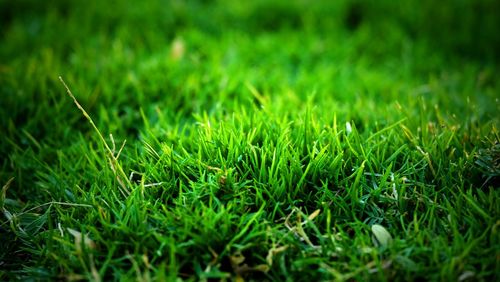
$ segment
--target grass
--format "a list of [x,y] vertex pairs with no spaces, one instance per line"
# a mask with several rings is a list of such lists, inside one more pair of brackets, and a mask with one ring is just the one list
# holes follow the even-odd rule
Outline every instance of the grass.
[[[399,7],[389,1],[288,2],[178,1],[73,1],[42,3],[32,1],[1,2],[0,87],[1,100],[0,185],[0,280],[264,280],[425,280],[494,281],[500,279],[499,131],[498,34],[495,1],[446,1],[438,8],[429,1],[410,1]],[[74,97],[69,97],[61,76]]]

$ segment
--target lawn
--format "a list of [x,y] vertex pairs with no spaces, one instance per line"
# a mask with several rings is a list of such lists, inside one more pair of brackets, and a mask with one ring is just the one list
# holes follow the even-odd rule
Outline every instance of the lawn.
[[474,281],[500,281],[500,79],[499,2],[492,0],[439,1],[327,1],[200,1],[0,0],[0,280],[176,281],[180,280],[269,281],[411,281],[415,280]]

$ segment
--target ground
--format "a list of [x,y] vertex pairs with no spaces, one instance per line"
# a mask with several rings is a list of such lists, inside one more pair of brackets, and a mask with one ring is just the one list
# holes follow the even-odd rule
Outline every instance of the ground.
[[0,188],[0,280],[264,280],[344,280],[359,281],[402,280],[491,281],[500,280],[500,204],[499,69],[498,2],[492,0],[435,2],[410,0],[400,5],[387,1],[179,1],[22,1],[0,1]]

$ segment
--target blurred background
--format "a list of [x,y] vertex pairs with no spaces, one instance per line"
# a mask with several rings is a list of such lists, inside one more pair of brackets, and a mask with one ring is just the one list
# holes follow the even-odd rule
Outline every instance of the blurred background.
[[440,122],[447,119],[458,125],[467,118],[479,123],[495,119],[498,112],[498,68],[500,44],[500,2],[493,0],[424,0],[390,1],[380,0],[302,1],[233,1],[229,0],[209,1],[151,0],[147,1],[55,0],[0,0],[0,127],[5,137],[0,146],[4,171],[15,170],[12,147],[20,149],[49,147],[60,142],[71,144],[75,134],[92,134],[87,122],[68,100],[58,79],[61,74],[103,131],[134,140],[143,128],[145,119],[153,125],[162,117],[166,124],[182,124],[193,122],[193,114],[204,113],[220,115],[263,104],[263,100],[251,94],[253,89],[272,102],[275,111],[285,115],[303,109],[305,102],[313,104],[328,124],[335,112],[345,120],[354,120],[359,129],[368,128],[375,122],[393,122],[405,116],[415,116],[419,113],[414,101],[422,101],[446,109],[439,115],[429,110],[428,119]]
[[[389,37],[383,41],[390,45],[392,40],[426,40],[436,51],[451,52],[477,59],[498,59],[498,49],[500,42],[498,33],[500,4],[494,0],[443,0],[438,3],[430,0],[408,0],[399,2],[380,0],[303,1],[299,0],[285,1],[232,1],[222,0],[208,1],[152,0],[139,2],[122,0],[106,1],[53,0],[45,1],[28,0],[12,1],[1,0],[2,40],[15,40],[19,43],[30,44],[32,48],[37,49],[36,43],[46,43],[50,39],[59,39],[59,43],[53,42],[52,46],[61,48],[66,38],[95,34],[111,37],[123,36],[123,32],[137,40],[141,40],[147,46],[160,37],[165,39],[172,38],[184,30],[195,28],[202,33],[220,36],[229,31],[238,31],[253,34],[278,31],[284,29],[307,29],[328,33],[339,29],[351,32],[365,33],[368,37]],[[14,55],[15,50],[8,48],[2,48],[2,55]]]

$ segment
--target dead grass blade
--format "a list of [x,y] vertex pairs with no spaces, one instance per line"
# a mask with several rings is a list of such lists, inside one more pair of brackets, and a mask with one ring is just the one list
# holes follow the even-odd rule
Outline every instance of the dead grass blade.
[[128,179],[126,175],[118,161],[118,158],[121,153],[125,143],[125,141],[122,145],[117,155],[115,155],[115,148],[114,140],[111,134],[113,149],[110,148],[99,129],[97,127],[91,117],[81,105],[71,91],[61,76],[59,76],[59,79],[65,88],[67,92],[67,94],[71,97],[78,108],[89,122],[95,131],[97,133],[107,152],[108,157],[108,161],[111,169],[115,175],[121,189],[120,190],[125,197],[130,195],[130,189],[127,187],[131,187],[131,183]]

